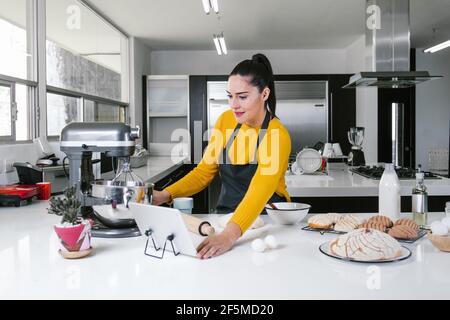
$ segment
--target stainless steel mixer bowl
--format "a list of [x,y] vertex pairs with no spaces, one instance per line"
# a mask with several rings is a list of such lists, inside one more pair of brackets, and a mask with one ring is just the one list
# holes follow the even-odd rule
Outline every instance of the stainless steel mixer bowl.
[[[120,185],[113,184],[111,180],[99,180],[91,183],[92,188],[91,192],[91,196],[96,198],[103,199],[105,204],[114,207],[118,205],[124,205],[127,209],[129,202],[151,204],[154,184],[150,183],[132,182],[129,181]],[[102,216],[99,212],[94,210],[95,216],[106,226],[112,228],[125,228],[134,227],[136,224],[134,219],[127,218],[121,219],[119,216],[116,220],[109,217]]]

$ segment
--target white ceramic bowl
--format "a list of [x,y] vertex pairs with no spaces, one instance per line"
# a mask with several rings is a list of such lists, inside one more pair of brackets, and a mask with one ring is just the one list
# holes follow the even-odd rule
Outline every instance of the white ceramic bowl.
[[275,223],[285,225],[289,225],[296,224],[303,220],[308,213],[311,207],[310,205],[302,203],[288,202],[278,202],[273,204],[279,209],[277,210],[270,207],[269,204],[266,204],[265,208],[269,216]]

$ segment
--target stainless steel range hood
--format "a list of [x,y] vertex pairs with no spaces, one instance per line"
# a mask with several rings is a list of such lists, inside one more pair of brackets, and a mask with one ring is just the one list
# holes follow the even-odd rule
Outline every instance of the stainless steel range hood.
[[361,72],[354,75],[350,78],[350,83],[342,88],[370,87],[389,88],[406,88],[414,86],[417,84],[434,79],[441,78],[441,76],[430,76],[428,71],[416,71],[412,72],[408,71],[398,71],[394,72]]
[[[366,65],[367,69],[372,71],[361,72],[352,76],[349,83],[344,88],[368,87],[391,88],[408,88],[420,83],[434,79],[441,78],[441,76],[430,76],[427,71],[410,71],[410,0],[366,0],[367,17],[366,38]],[[374,23],[370,24],[373,19]]]

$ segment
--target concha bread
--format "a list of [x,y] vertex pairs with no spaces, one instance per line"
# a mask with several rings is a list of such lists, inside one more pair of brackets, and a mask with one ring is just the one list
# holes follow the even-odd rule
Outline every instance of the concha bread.
[[360,219],[353,215],[345,215],[339,222],[338,221],[334,227],[334,230],[342,232],[348,232],[358,228],[360,224]]
[[309,227],[317,229],[331,229],[333,225],[333,223],[329,216],[326,214],[320,214],[312,216],[308,219],[308,223]]
[[369,261],[384,260],[399,257],[402,253],[402,249],[397,240],[385,233],[372,229],[361,228],[340,236],[330,242],[330,251],[336,255],[345,258],[363,261]]
[[417,237],[418,235],[418,231],[414,229],[414,228],[407,225],[396,225],[390,229],[388,233],[390,235],[395,238],[400,239],[413,239]]
[[364,228],[373,229],[383,232],[385,232],[386,228],[386,227],[384,224],[375,222],[373,221],[368,221],[360,225],[360,228]]
[[394,226],[401,225],[405,225],[411,228],[413,228],[417,233],[420,229],[419,225],[413,220],[411,219],[404,218],[397,220],[394,224]]
[[339,222],[344,216],[342,214],[336,213],[328,213],[327,215],[331,220],[333,224],[335,224]]
[[393,222],[392,221],[389,217],[381,215],[377,215],[377,216],[372,217],[367,221],[370,222],[380,223],[382,224],[387,228],[389,228],[393,226]]

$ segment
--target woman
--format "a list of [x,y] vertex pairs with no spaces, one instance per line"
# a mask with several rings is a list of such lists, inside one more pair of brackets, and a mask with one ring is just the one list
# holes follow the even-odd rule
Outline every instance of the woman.
[[162,191],[154,191],[153,204],[157,205],[170,202],[175,198],[193,195],[207,187],[217,173],[221,176],[222,186],[217,207],[217,213],[234,213],[222,233],[206,238],[198,248],[198,258],[204,259],[217,256],[229,250],[239,238],[252,224],[264,209],[268,202],[291,201],[286,189],[284,176],[288,166],[288,161],[291,150],[291,143],[288,131],[275,116],[276,102],[273,74],[270,62],[263,54],[255,54],[252,59],[240,62],[229,75],[227,91],[231,109],[223,113],[216,123],[204,155],[198,166],[182,179]]

